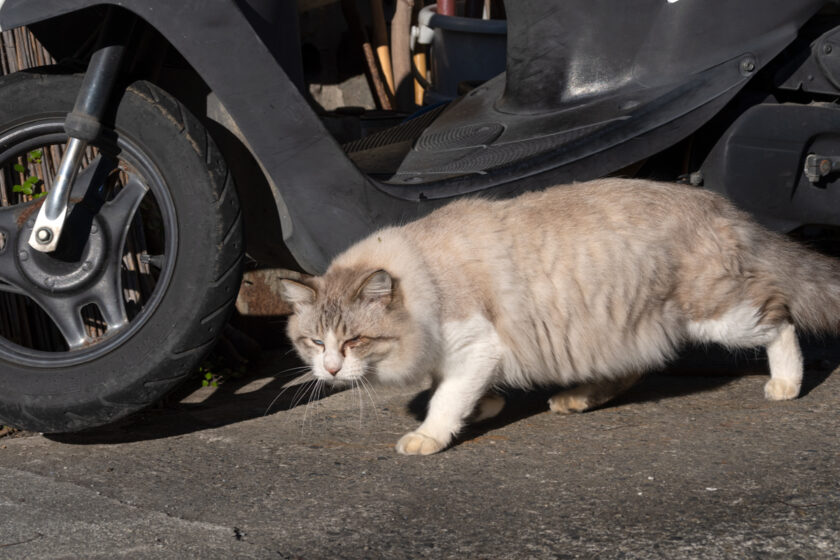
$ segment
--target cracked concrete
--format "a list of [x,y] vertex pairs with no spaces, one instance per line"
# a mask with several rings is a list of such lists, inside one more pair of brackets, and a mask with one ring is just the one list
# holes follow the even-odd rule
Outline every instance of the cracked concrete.
[[[76,482],[65,482],[56,472],[46,476],[15,469],[0,468],[3,498],[0,507],[3,523],[0,557],[62,558],[79,555],[86,558],[143,557],[162,557],[164,553],[190,558],[207,546],[219,547],[227,544],[228,528],[204,522],[180,519],[159,511],[137,506],[106,495],[95,489]],[[202,538],[201,549],[191,539],[185,542],[180,537],[184,534]]]
[[425,401],[422,388],[378,389],[374,395],[348,391],[312,399],[296,386],[280,394],[285,381],[279,357],[243,381],[232,381],[215,390],[200,389],[110,427],[71,436],[32,436],[0,440],[0,558],[591,558],[840,558],[840,373],[829,374],[840,361],[840,345],[832,341],[805,350],[811,361],[802,398],[776,404],[762,399],[763,362],[746,360],[738,363],[721,356],[695,356],[647,379],[612,406],[580,415],[558,416],[547,412],[546,393],[512,393],[500,418],[472,428],[456,446],[442,454],[423,458],[396,456],[392,447],[400,435],[414,426]]

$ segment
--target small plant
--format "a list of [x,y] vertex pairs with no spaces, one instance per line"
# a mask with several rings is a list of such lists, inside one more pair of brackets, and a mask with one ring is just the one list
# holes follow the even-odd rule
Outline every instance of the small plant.
[[[43,181],[38,176],[27,176],[27,169],[21,163],[17,163],[12,166],[14,170],[24,176],[24,180],[19,184],[13,185],[13,192],[20,193],[36,198],[40,198],[46,195],[46,191],[35,193],[34,190],[39,183],[43,185]],[[27,162],[35,164],[40,164],[43,157],[43,152],[39,149],[35,149],[27,153]]]
[[217,387],[232,379],[237,379],[246,375],[247,371],[246,364],[242,363],[231,364],[230,360],[217,351],[213,351],[197,368],[197,373],[200,379],[202,387]]
[[217,376],[212,372],[203,366],[199,367],[199,372],[203,374],[202,383],[202,387],[218,387],[218,383]]

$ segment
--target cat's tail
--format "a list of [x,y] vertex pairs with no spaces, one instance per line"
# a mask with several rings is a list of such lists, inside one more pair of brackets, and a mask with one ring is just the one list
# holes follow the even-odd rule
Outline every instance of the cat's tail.
[[779,236],[775,242],[765,245],[773,254],[771,258],[772,266],[776,269],[771,273],[780,280],[776,288],[781,291],[778,305],[780,313],[784,307],[795,325],[807,331],[818,333],[840,333],[840,261],[823,255]]

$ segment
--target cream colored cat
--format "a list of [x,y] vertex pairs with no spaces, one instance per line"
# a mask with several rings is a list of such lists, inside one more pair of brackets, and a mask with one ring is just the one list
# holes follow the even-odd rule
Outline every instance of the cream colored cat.
[[396,450],[405,454],[431,454],[446,448],[468,419],[486,418],[500,412],[504,402],[490,391],[496,386],[530,387],[538,383],[574,386],[550,398],[550,408],[559,413],[579,412],[602,404],[633,384],[644,371],[664,365],[686,341],[720,343],[733,348],[767,347],[771,376],[764,393],[771,400],[793,399],[799,394],[803,365],[794,326],[813,331],[836,330],[840,308],[840,265],[761,227],[718,195],[700,189],[638,180],[607,179],[526,194],[510,200],[459,200],[409,225],[380,230],[337,257],[323,276],[283,280],[283,297],[294,309],[287,332],[316,377],[336,384],[364,376],[390,383],[404,383],[430,376],[435,388],[425,421],[398,441]]

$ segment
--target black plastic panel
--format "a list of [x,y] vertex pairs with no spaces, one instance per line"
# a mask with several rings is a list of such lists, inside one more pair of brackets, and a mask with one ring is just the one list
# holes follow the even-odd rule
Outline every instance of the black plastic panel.
[[788,231],[805,224],[840,225],[840,174],[831,175],[814,185],[803,174],[805,157],[810,153],[840,157],[840,107],[762,104],[747,110],[722,137],[703,165],[706,187],[724,194],[739,206],[757,217],[759,221],[774,229]]
[[[516,0],[506,2],[509,34],[506,89],[499,108],[504,111],[526,113],[552,111],[580,100],[631,87],[655,87],[678,82],[767,43],[791,41],[800,26],[827,2],[823,0],[675,0],[635,0],[629,3],[610,0]],[[758,58],[757,65],[762,67],[769,60]]]

